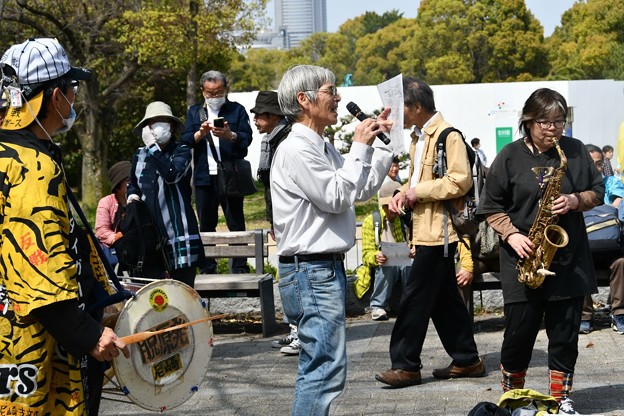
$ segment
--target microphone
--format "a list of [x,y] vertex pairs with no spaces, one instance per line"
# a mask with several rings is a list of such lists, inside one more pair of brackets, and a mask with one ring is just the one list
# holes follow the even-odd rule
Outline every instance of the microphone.
[[[362,112],[358,105],[353,102],[349,102],[346,107],[349,112],[360,121],[364,121],[366,119],[370,118],[369,116]],[[377,136],[383,143],[387,145],[391,143],[390,139],[382,132],[378,132]]]

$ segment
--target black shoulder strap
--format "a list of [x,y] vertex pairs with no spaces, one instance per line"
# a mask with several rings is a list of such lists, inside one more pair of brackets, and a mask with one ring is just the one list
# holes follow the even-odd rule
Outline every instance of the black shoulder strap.
[[[448,135],[452,132],[457,132],[462,138],[462,139],[466,145],[465,140],[462,132],[454,127],[448,127],[441,132],[436,142],[437,156],[437,172],[438,177],[443,177],[446,173],[447,169],[446,158],[446,150],[445,146]],[[450,211],[450,201],[446,200],[443,205],[444,238],[444,257],[448,257],[448,215]],[[470,155],[468,155],[468,156],[470,160]],[[472,162],[470,166],[472,167]]]
[[456,131],[461,134],[461,132],[453,127],[448,127],[441,132],[436,142],[436,159],[437,169],[436,173],[438,177],[443,177],[446,173],[447,169],[446,156],[446,140],[448,136],[451,132]]
[[[206,136],[208,143],[212,153],[213,157],[217,163],[218,164],[222,163],[221,162],[215,147],[213,140],[212,134],[213,133],[209,132]],[[200,111],[200,115],[203,115],[206,119],[207,121],[207,111],[205,107],[201,107],[199,111]]]
[[[127,203],[126,211],[126,215],[124,219],[125,227],[124,233],[130,230],[136,230],[138,238],[138,249],[139,249],[137,266],[141,270],[145,259],[145,252],[146,252],[144,236],[142,224],[143,224],[141,217],[150,213],[142,200]],[[150,223],[152,218],[150,214]]]
[[458,129],[454,127],[448,127],[441,132],[436,143],[438,159],[440,154],[444,156],[444,172],[439,176],[443,176],[446,171],[446,140],[448,136],[451,132],[455,132],[459,134],[463,141],[466,148],[468,158],[471,169],[475,165],[478,158],[476,154],[472,148],[468,145],[462,132]]
[[[107,276],[114,285],[118,292],[113,295],[100,305],[99,301],[97,306],[104,307],[132,297],[132,294],[122,286],[113,268],[104,253],[99,242],[85,216],[68,184],[66,184],[68,197],[71,203],[79,217],[85,229],[91,238],[96,249],[98,255],[107,273]],[[90,309],[98,309],[95,305]]]

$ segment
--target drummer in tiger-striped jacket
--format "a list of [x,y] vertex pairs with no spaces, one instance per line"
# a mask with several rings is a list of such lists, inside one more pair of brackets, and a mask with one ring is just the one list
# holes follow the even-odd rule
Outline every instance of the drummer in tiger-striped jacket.
[[0,131],[0,293],[0,415],[78,415],[97,414],[104,368],[98,361],[111,360],[122,352],[128,357],[128,348],[111,329],[100,325],[97,313],[88,313],[95,285],[101,285],[106,291],[108,283],[98,256],[93,255],[94,242],[79,236],[80,229],[72,217],[67,201],[68,189],[61,162],[60,149],[52,140],[52,136],[70,129],[77,115],[73,108],[79,81],[89,79],[91,73],[86,69],[71,67],[63,48],[55,39],[44,38],[30,40],[11,47],[0,59],[3,87],[8,93],[10,105]]

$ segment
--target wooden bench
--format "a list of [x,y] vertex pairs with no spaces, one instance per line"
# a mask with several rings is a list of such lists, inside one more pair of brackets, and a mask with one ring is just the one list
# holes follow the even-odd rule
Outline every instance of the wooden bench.
[[262,332],[264,337],[268,337],[278,329],[275,316],[275,306],[273,290],[273,275],[264,272],[264,266],[265,260],[268,256],[267,234],[264,230],[229,232],[200,232],[204,247],[205,257],[213,259],[238,257],[255,259],[255,273],[237,274],[198,274],[195,279],[194,289],[204,298],[258,297],[260,301],[262,324]]

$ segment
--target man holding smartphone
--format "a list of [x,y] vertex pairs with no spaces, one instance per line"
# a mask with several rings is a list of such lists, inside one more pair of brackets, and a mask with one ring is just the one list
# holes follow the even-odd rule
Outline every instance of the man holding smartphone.
[[[194,148],[194,174],[195,196],[201,232],[215,232],[218,221],[218,208],[221,204],[229,231],[245,231],[245,224],[243,205],[244,197],[232,197],[219,194],[217,183],[217,159],[223,161],[232,161],[246,157],[252,138],[252,132],[248,115],[246,110],[241,104],[227,100],[227,80],[220,71],[207,71],[200,77],[200,85],[205,102],[190,107],[186,117],[185,130],[182,136],[182,141]],[[249,269],[244,258],[237,258],[232,261],[232,273],[248,273]],[[214,259],[207,259],[200,272],[207,274],[217,273],[217,267]],[[217,157],[213,154],[209,141],[211,137]]]

